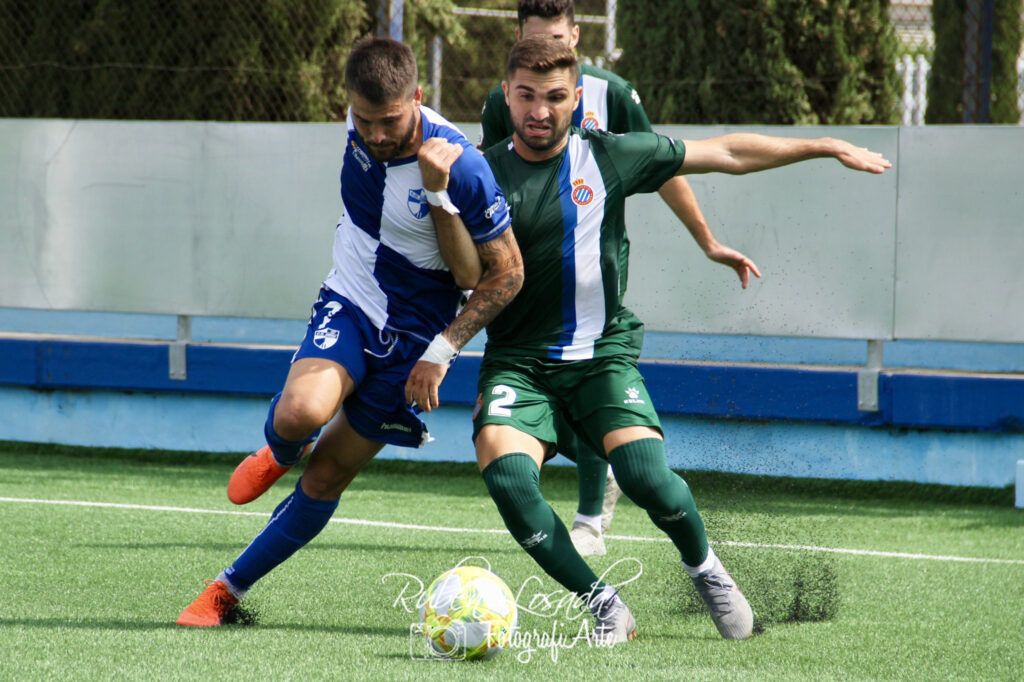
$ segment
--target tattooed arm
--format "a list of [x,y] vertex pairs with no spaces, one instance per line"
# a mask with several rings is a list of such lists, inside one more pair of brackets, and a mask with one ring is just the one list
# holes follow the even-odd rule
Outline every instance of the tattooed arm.
[[[441,335],[454,352],[460,350],[467,342],[496,317],[521,289],[523,280],[523,265],[519,249],[510,227],[496,238],[475,246],[483,269],[479,282],[459,314]],[[410,402],[414,401],[427,412],[439,406],[438,389],[448,369],[448,362],[437,363],[422,358],[413,368],[406,385],[406,399]]]

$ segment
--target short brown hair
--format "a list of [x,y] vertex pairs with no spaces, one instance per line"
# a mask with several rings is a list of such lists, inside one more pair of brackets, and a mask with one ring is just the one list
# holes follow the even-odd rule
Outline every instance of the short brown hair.
[[544,19],[556,19],[564,16],[568,18],[570,25],[575,25],[574,12],[574,0],[520,0],[517,7],[518,21],[521,30],[529,17],[538,17]]
[[578,60],[574,51],[563,42],[552,36],[545,34],[535,34],[516,42],[510,51],[507,68],[507,78],[511,79],[515,71],[521,68],[540,73],[546,73],[558,69],[571,69],[574,83],[579,77],[579,69]]
[[345,65],[345,84],[347,89],[378,105],[410,97],[418,84],[418,71],[416,61],[412,51],[406,44],[387,38],[368,37],[358,41],[353,48]]

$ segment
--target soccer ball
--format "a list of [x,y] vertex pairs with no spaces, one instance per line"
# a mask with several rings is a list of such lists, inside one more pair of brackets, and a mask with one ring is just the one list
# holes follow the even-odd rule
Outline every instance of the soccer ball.
[[420,609],[421,628],[433,653],[442,658],[473,660],[493,658],[508,646],[517,624],[517,606],[511,590],[497,575],[483,568],[475,566],[459,566],[440,575],[427,589],[424,602]]

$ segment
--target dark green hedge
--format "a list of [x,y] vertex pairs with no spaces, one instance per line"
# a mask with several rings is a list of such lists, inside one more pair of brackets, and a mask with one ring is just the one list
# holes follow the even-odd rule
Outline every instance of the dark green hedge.
[[344,103],[342,68],[352,41],[373,28],[365,0],[253,0],[246,2],[235,0],[0,0],[0,116],[23,117],[252,120],[330,120],[337,117]]
[[[933,0],[932,9],[933,28],[935,35],[935,50],[928,82],[928,105],[926,116],[926,123],[961,123],[964,119],[963,97],[965,65],[964,58],[964,28],[965,0]],[[992,123],[1019,123],[1020,117],[1017,96],[1017,83],[1016,62],[1022,43],[1021,0],[995,0],[995,13],[993,27],[992,82],[990,92],[990,119]]]
[[643,0],[618,1],[619,41],[624,53],[616,69],[638,87],[652,121],[690,123],[841,124],[896,123],[900,83],[894,68],[898,43],[888,17],[888,0],[741,0],[725,3],[715,0],[682,0],[656,3]]

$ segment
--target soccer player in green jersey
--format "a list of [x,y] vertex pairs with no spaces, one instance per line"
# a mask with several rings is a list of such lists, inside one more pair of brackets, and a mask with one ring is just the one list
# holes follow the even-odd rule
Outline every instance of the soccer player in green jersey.
[[547,36],[529,36],[515,45],[510,54],[504,90],[510,109],[515,134],[486,151],[486,157],[511,206],[514,233],[522,251],[525,279],[521,292],[487,327],[488,339],[480,374],[474,430],[477,459],[487,487],[510,533],[545,571],[568,590],[584,599],[596,619],[595,638],[609,644],[634,638],[636,621],[616,590],[600,580],[574,548],[568,532],[540,493],[539,468],[554,452],[559,424],[566,423],[609,461],[621,488],[670,538],[723,638],[744,639],[753,633],[753,614],[746,600],[708,543],[703,523],[687,484],[667,466],[660,423],[637,365],[644,326],[622,303],[620,244],[624,234],[624,206],[627,195],[655,191],[677,174],[715,172],[742,174],[828,156],[855,170],[880,173],[891,165],[880,155],[833,138],[793,139],[736,133],[701,141],[674,140],[652,133],[613,134],[570,126],[579,96],[577,59],[568,45]]
[[[570,430],[563,429],[558,450],[575,459],[578,471],[579,501],[570,536],[582,556],[606,554],[604,534],[610,526],[615,504],[621,492],[607,461],[573,436]],[[609,71],[581,63],[578,84],[583,93],[572,115],[572,124],[585,129],[600,129],[614,133],[651,132],[651,125],[637,92],[630,83]],[[756,265],[743,254],[717,242],[704,217],[692,189],[684,176],[675,176],[668,179],[658,190],[660,196],[685,226],[708,258],[736,270],[744,287],[750,273],[761,277]],[[575,23],[574,0],[520,0],[518,4],[516,39],[541,34],[551,35],[574,49],[580,40],[580,26]],[[481,148],[485,149],[513,134],[512,120],[502,87],[499,83],[489,94],[481,115],[483,134]],[[628,277],[629,239],[625,234],[621,242],[621,281],[624,287]]]

